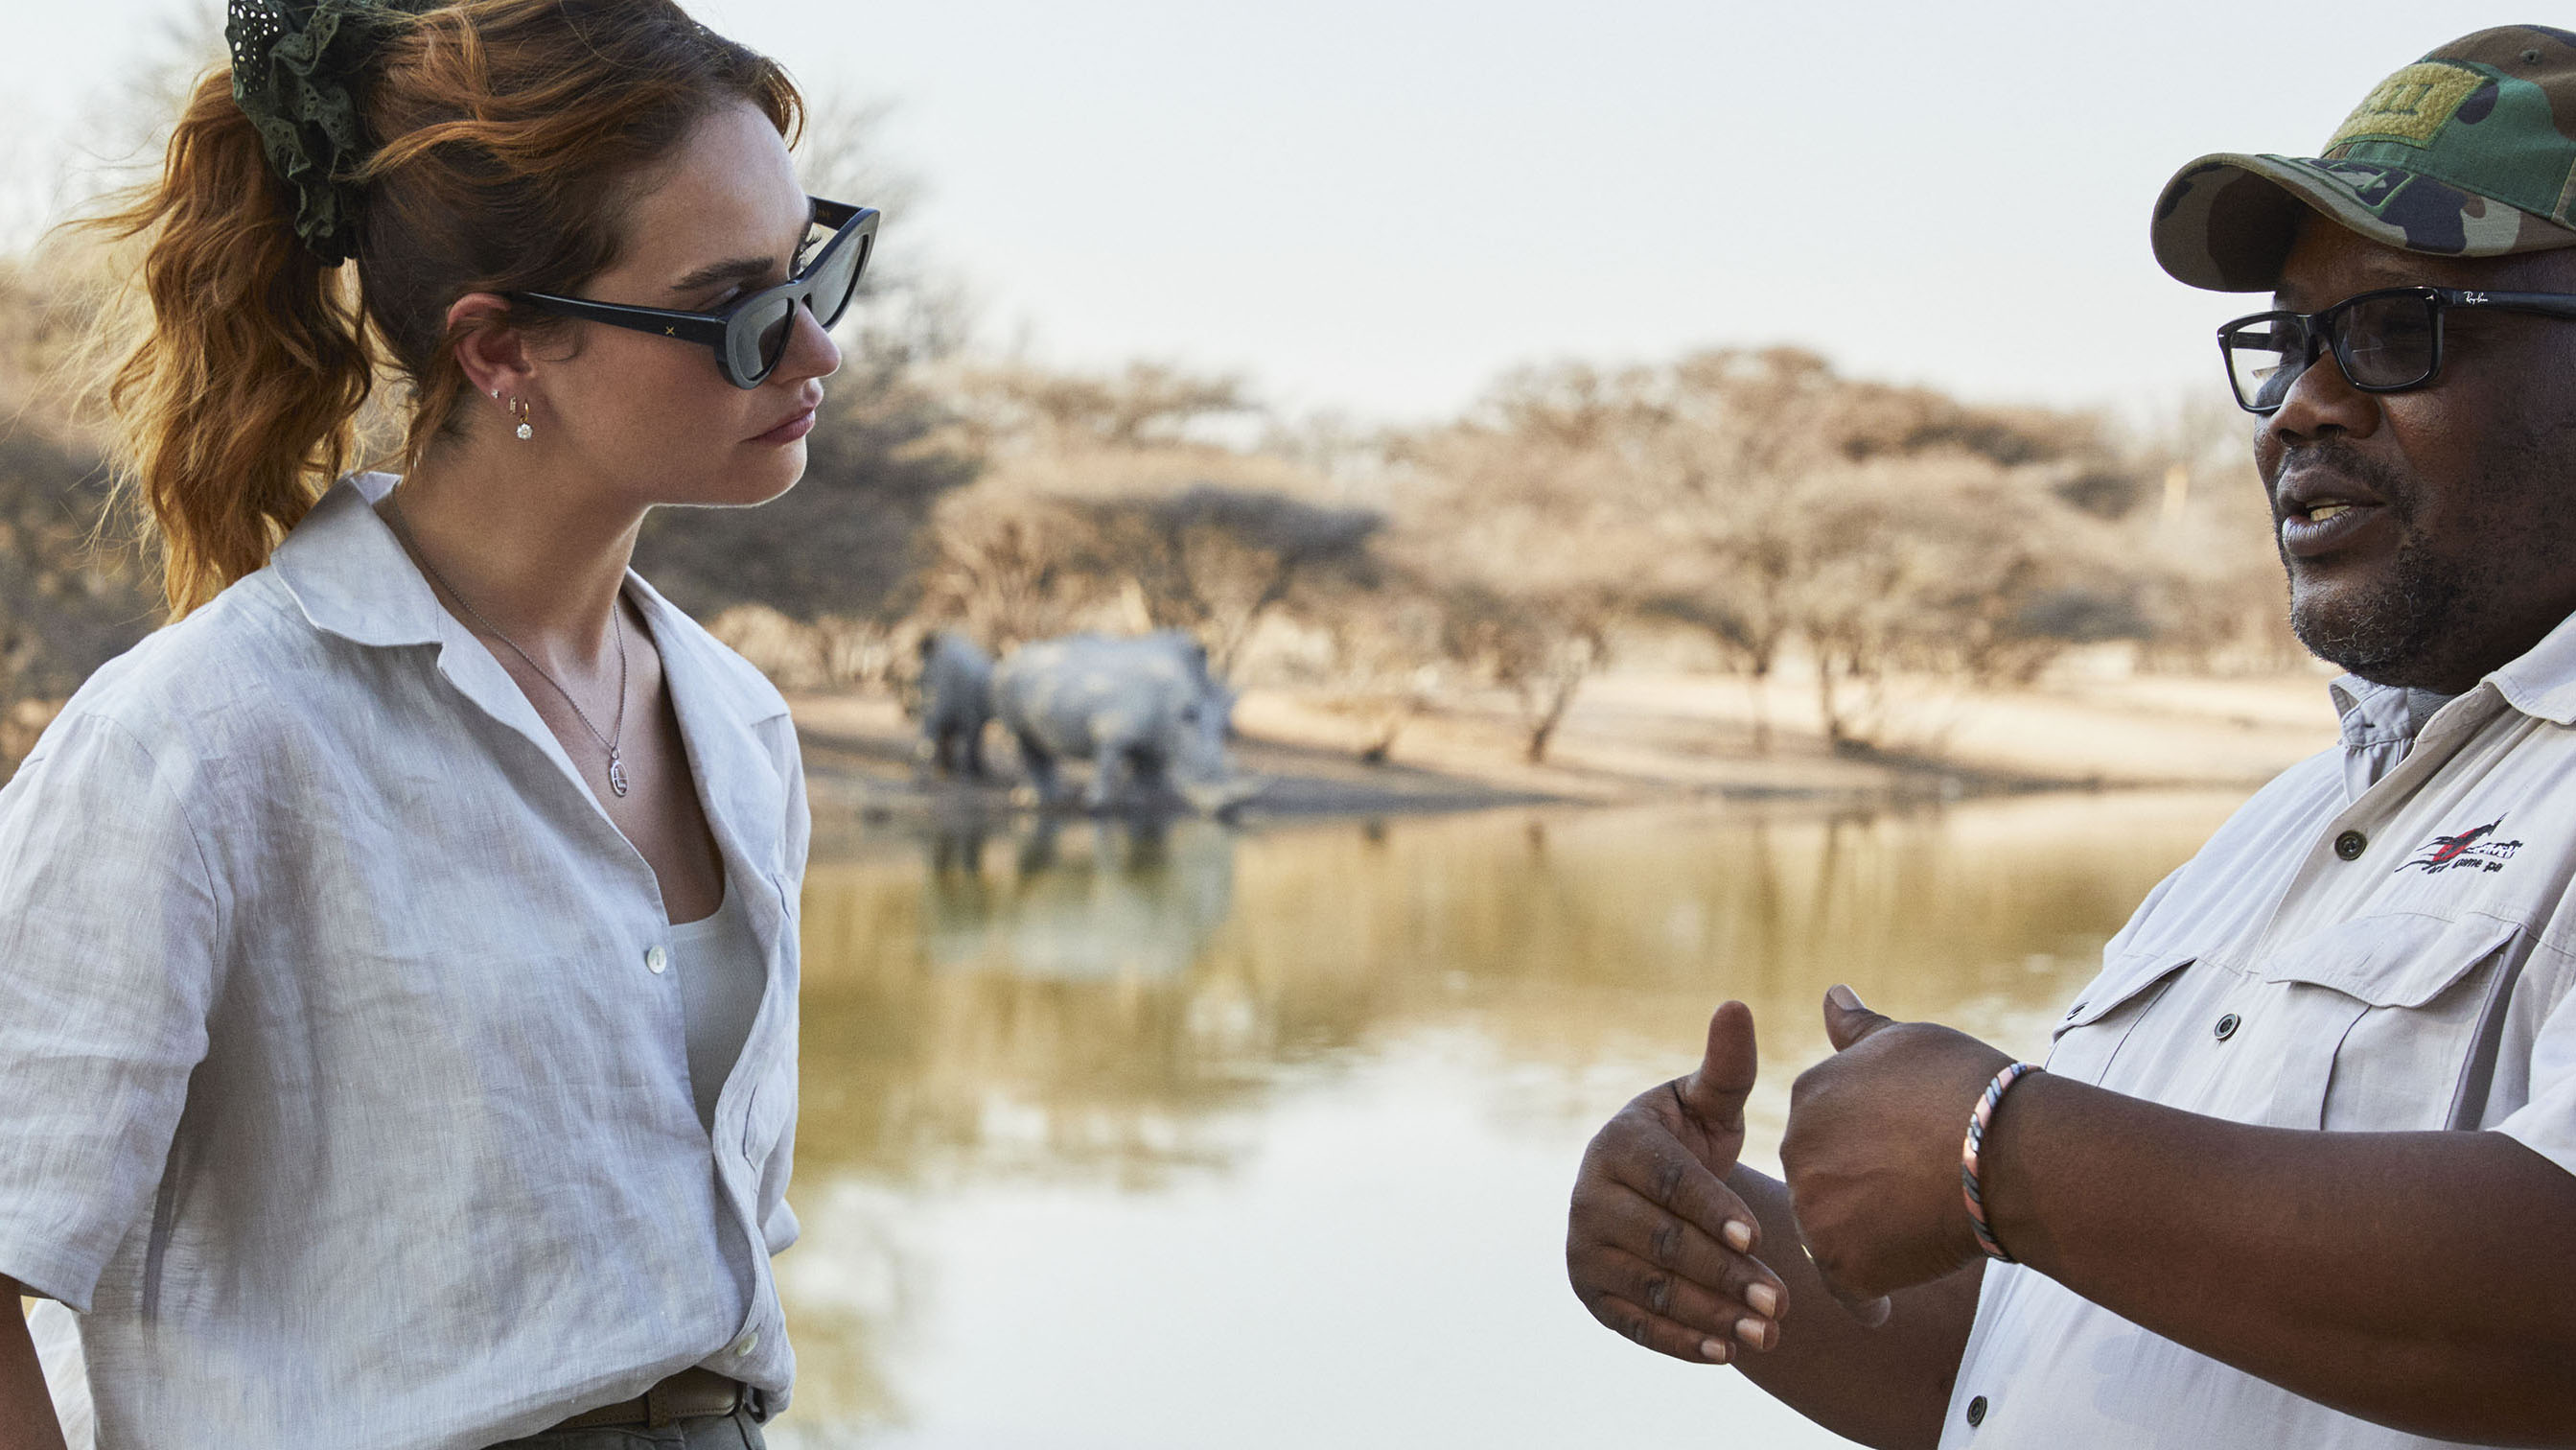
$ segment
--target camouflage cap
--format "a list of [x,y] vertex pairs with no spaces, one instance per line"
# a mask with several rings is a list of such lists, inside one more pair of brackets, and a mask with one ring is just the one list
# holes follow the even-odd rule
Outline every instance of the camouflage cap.
[[2170,275],[2194,287],[2231,293],[2272,290],[2301,218],[2311,209],[2377,243],[2432,255],[2484,257],[2576,246],[2576,32],[2526,24],[2485,30],[2443,46],[2381,82],[2343,122],[2316,159],[2229,153],[2204,156],[2178,171],[2158,200],[2151,232],[2155,257]]

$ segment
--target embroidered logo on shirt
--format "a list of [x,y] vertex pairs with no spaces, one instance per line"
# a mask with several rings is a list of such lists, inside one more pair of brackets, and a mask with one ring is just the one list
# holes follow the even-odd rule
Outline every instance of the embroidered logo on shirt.
[[2502,821],[2500,816],[2496,821],[2453,835],[2438,835],[2414,856],[2400,865],[2396,870],[2417,869],[2429,874],[2453,870],[2500,871],[2522,846],[2522,841],[2500,841],[2493,838]]

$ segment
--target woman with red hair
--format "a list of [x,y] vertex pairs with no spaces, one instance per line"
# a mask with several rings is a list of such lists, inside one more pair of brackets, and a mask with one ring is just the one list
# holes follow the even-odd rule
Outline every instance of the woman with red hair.
[[[84,685],[0,796],[0,1285],[74,1310],[101,1444],[159,1447],[755,1446],[794,1375],[769,1261],[798,1231],[784,1199],[796,1109],[796,912],[809,832],[795,734],[776,690],[627,568],[639,524],[656,506],[756,506],[793,486],[836,349],[825,331],[857,289],[877,214],[802,193],[787,154],[801,102],[780,68],[656,0],[233,0],[230,65],[197,88],[157,179],[104,225],[141,246],[136,306],[112,386],[122,481],[163,564],[174,621]],[[48,1390],[20,1321],[0,1315],[0,1445],[56,1443]],[[401,387],[399,472],[351,473],[360,407],[385,382]]]

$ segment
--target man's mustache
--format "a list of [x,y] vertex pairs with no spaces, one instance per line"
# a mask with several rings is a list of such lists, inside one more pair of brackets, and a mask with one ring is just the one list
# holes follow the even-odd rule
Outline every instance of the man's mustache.
[[2284,451],[2281,469],[2266,485],[2277,517],[2279,496],[2297,479],[2315,472],[2360,483],[2402,515],[2410,513],[2414,495],[2410,483],[2392,468],[2341,439],[2328,439]]

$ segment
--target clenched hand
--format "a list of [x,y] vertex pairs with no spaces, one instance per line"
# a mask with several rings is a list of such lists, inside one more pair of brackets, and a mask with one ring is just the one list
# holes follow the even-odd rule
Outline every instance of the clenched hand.
[[1744,1140],[1743,1106],[1756,1077],[1757,1059],[1752,1017],[1744,1003],[1728,1001],[1712,1017],[1700,1069],[1636,1097],[1593,1138],[1584,1157],[1572,1195],[1567,1248],[1568,1275],[1579,1298],[1601,1323],[1651,1349],[1692,1362],[1726,1363],[1741,1345],[1767,1350],[1778,1342],[1777,1321],[1787,1308],[1779,1278],[1753,1254],[1761,1234],[1756,1216],[1722,1180],[1735,1164]]
[[1867,1009],[1847,987],[1836,987],[1824,1003],[1825,1026],[1837,1052],[1798,1077],[1780,1153],[1801,1237],[1829,1289],[1866,1323],[1886,1318],[1885,1295],[1953,1273],[1979,1259],[1961,1193],[1960,1150],[1970,1113],[1989,1079],[2012,1059],[1973,1037],[1932,1023],[1898,1023]]

